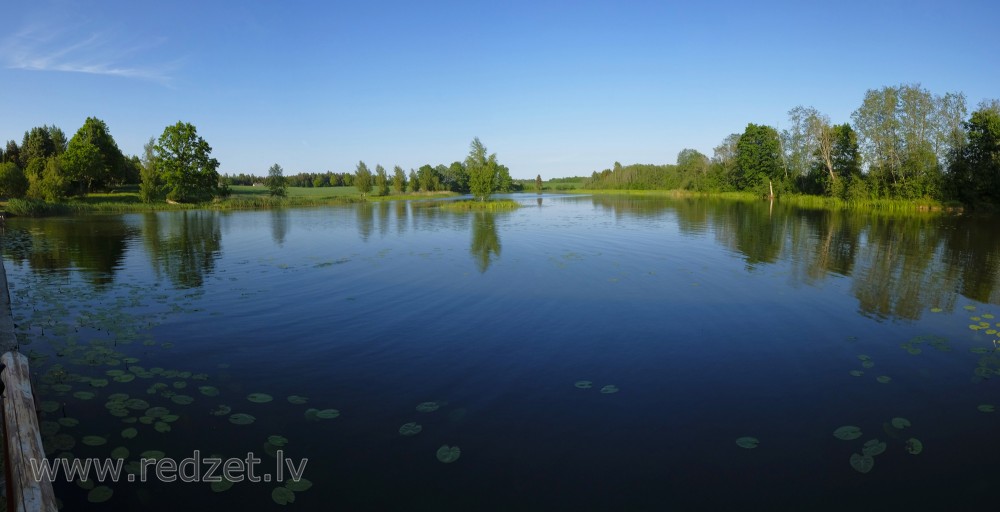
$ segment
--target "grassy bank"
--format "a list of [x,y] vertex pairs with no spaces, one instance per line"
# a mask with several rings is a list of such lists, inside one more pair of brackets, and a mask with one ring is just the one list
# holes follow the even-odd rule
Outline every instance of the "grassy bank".
[[519,207],[519,203],[511,199],[495,199],[485,201],[469,200],[451,201],[440,204],[440,208],[448,210],[459,211],[488,211],[493,212],[514,210]]
[[65,215],[80,213],[121,213],[205,209],[228,210],[265,209],[284,207],[318,206],[355,203],[365,201],[379,201],[436,199],[457,195],[451,192],[431,192],[396,195],[362,197],[355,187],[287,188],[287,197],[271,197],[267,189],[261,187],[233,186],[229,197],[204,203],[190,204],[168,203],[164,201],[149,203],[142,202],[137,191],[129,190],[107,193],[95,193],[82,197],[76,197],[64,202],[52,203],[34,200],[12,199],[0,205],[9,215],[35,217]]
[[[862,209],[886,211],[962,211],[961,205],[950,203],[946,204],[930,199],[905,200],[897,199],[879,199],[848,201],[830,197],[797,194],[777,196],[776,201],[804,208],[831,209]],[[570,192],[575,193],[601,195],[625,195],[643,197],[700,198],[716,198],[732,200],[753,201],[765,200],[761,196],[747,192],[696,192],[684,190],[637,190],[577,189]]]

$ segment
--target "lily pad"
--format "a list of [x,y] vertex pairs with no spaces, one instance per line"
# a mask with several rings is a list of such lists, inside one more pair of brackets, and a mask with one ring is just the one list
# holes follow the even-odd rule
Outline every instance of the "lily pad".
[[620,390],[617,386],[613,385],[605,385],[600,389],[600,393],[605,394],[611,394],[616,393]]
[[331,419],[336,418],[340,416],[340,411],[336,409],[325,409],[317,412],[316,414],[317,418],[324,419]]
[[71,417],[64,417],[57,420],[58,424],[64,427],[74,427],[79,424],[79,420]]
[[263,393],[252,393],[246,397],[248,400],[255,403],[267,403],[273,400],[273,396]]
[[862,367],[868,369],[873,368],[875,364],[874,361],[870,360],[864,360],[862,363]]
[[108,501],[113,495],[113,491],[110,487],[102,485],[94,488],[88,492],[87,498],[90,503],[102,503]]
[[911,426],[911,422],[908,419],[900,417],[894,417],[891,421],[892,426],[897,429],[902,429]]
[[306,397],[296,395],[292,395],[287,397],[288,402],[293,404],[300,405],[304,404],[308,402],[308,398]]
[[285,482],[285,487],[292,491],[297,492],[301,492],[307,490],[313,486],[312,482],[304,478],[300,478],[299,480],[289,480]]
[[412,436],[417,434],[422,431],[422,426],[414,422],[410,422],[403,425],[399,428],[399,433],[404,436]]
[[82,443],[88,446],[100,446],[106,444],[107,440],[103,437],[94,435],[85,436],[81,439]]
[[892,381],[891,377],[885,376],[884,375],[876,378],[876,380],[880,383],[886,384]]
[[862,433],[861,429],[855,426],[848,425],[846,426],[842,426],[836,429],[833,434],[837,438],[843,440],[853,440],[861,437]]
[[278,435],[272,435],[268,437],[268,443],[275,446],[279,447],[283,447],[288,443],[288,439],[282,436]]
[[221,404],[214,409],[209,413],[216,416],[224,416],[230,414],[232,408],[227,405]]
[[124,429],[121,433],[121,437],[125,439],[132,439],[136,437],[138,433],[138,429],[131,427]]
[[865,442],[862,452],[864,456],[873,457],[882,453],[886,450],[887,447],[885,442],[883,442],[877,439],[873,439]]
[[987,413],[991,413],[995,412],[995,406],[991,404],[982,404],[977,406],[977,408],[980,412]]
[[231,415],[229,419],[230,422],[237,425],[245,425],[250,424],[254,422],[256,418],[251,415],[243,413],[237,413]]
[[206,396],[212,397],[217,396],[221,393],[215,386],[205,386],[201,386],[198,388],[200,393]]
[[442,445],[437,451],[436,454],[438,460],[443,463],[451,463],[457,460],[461,454],[459,447],[455,446]]
[[112,450],[110,456],[114,459],[126,459],[129,455],[129,449],[123,446],[119,446]]
[[192,403],[195,401],[191,396],[178,394],[170,397],[171,401],[179,405],[187,405]]
[[147,410],[145,415],[150,417],[157,418],[164,416],[170,413],[168,408],[162,407],[152,407]]
[[104,379],[92,379],[89,384],[93,387],[99,387],[97,388],[105,387],[109,384],[108,380]]
[[911,438],[906,441],[906,448],[907,452],[911,454],[916,455],[921,453],[923,449],[923,445],[921,441],[915,438]]
[[862,376],[864,373],[863,371],[859,370],[852,370],[848,372],[851,376],[858,377]]
[[44,412],[48,413],[52,413],[60,409],[60,405],[57,401],[44,401],[40,403],[39,408]]
[[936,307],[934,307],[929,310],[933,313],[939,313],[943,311],[942,308]]
[[588,389],[592,388],[593,384],[593,382],[588,380],[581,380],[574,383],[574,387],[581,389]]
[[146,459],[158,460],[165,457],[165,452],[157,450],[148,450],[141,453],[141,458]]
[[416,408],[417,411],[426,413],[435,411],[441,406],[436,402],[424,402],[419,404]]
[[863,354],[859,355],[858,354],[857,358],[862,361],[866,361],[871,360],[871,357],[867,355]]
[[752,437],[741,437],[736,440],[736,444],[740,447],[747,449],[751,449],[756,448],[759,444],[759,439]]
[[88,400],[93,399],[96,395],[95,393],[88,391],[78,391],[73,393],[73,397],[83,400]]
[[168,432],[172,430],[171,426],[165,422],[159,421],[154,424],[154,428],[157,432],[164,433]]
[[861,473],[866,473],[870,472],[874,465],[874,459],[870,456],[865,456],[855,453],[850,458],[851,467]]
[[278,487],[273,490],[271,494],[272,498],[277,504],[281,505],[285,505],[289,503],[293,503],[295,500],[295,496],[294,492],[289,489],[285,487]]

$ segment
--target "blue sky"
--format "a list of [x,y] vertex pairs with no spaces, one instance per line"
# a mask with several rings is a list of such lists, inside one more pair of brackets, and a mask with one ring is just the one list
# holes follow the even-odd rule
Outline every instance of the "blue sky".
[[262,175],[275,162],[287,172],[353,171],[356,161],[409,168],[464,159],[471,139],[477,135],[516,178],[585,175],[621,163],[673,163],[679,150],[692,147],[708,155],[728,133],[741,132],[748,122],[785,126],[787,111],[797,105],[812,105],[838,122],[847,122],[868,89],[917,81],[934,93],[965,92],[970,108],[981,100],[1000,97],[1000,3],[991,1],[941,2],[611,2],[566,1],[358,2],[52,1],[44,0],[5,5],[4,32],[0,36],[0,140],[18,140],[33,126],[55,123],[71,136],[89,115],[103,119],[125,153],[140,154],[143,142],[179,120],[193,123],[212,147],[224,173],[250,172]]

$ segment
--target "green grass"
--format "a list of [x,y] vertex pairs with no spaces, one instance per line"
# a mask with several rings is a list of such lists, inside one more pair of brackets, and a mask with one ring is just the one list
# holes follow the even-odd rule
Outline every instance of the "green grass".
[[468,200],[452,201],[441,203],[440,208],[448,210],[465,211],[488,211],[492,212],[501,211],[508,211],[516,209],[520,206],[518,202],[511,199],[495,199],[486,201]]

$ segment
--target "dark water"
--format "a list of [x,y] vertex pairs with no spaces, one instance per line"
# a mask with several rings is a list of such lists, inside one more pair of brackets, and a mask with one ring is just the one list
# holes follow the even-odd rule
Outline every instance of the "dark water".
[[[135,461],[144,450],[160,450],[179,460],[194,452],[242,458],[251,450],[263,459],[261,472],[273,472],[274,459],[263,453],[269,435],[286,436],[286,457],[309,459],[304,476],[314,484],[286,507],[304,510],[877,510],[963,510],[996,503],[1000,413],[980,412],[979,405],[1000,405],[993,340],[1000,318],[1000,244],[995,218],[926,215],[884,215],[797,209],[781,204],[615,197],[524,197],[522,209],[506,214],[451,213],[417,201],[265,212],[184,212],[8,221],[2,245],[22,348],[31,353],[41,399],[57,403],[42,419],[76,418],[80,424],[46,432],[52,456],[68,450],[52,447],[53,435],[72,435],[74,457],[106,457],[114,447],[125,446]],[[79,485],[60,481],[55,487],[67,510],[275,509],[272,483],[242,484],[214,493],[206,483],[115,483],[110,501],[92,506]],[[113,393],[127,393],[178,415],[168,433],[109,414],[105,403]],[[887,443],[869,473],[859,473],[848,461],[872,438]],[[237,426],[215,412],[222,403],[257,420]],[[446,465],[435,457],[442,444],[461,447],[460,459]],[[837,440],[832,431],[847,424],[864,431],[856,440]],[[308,408],[339,410],[335,419],[307,417]],[[93,448],[80,442],[86,434],[107,437],[107,444]],[[411,438],[397,432],[408,421],[424,428]],[[736,446],[742,435],[761,440],[754,450]],[[114,381],[108,370],[139,375],[130,382]],[[252,403],[249,393],[270,393],[272,403]],[[909,438],[922,440],[922,454],[907,453]],[[417,404],[437,401],[437,411],[417,412]],[[174,404],[171,393],[189,395],[194,403]],[[894,416],[913,424],[901,430],[890,425]],[[308,396],[307,404],[290,404],[288,395]],[[218,397],[198,392],[206,384],[219,389]],[[120,437],[126,427],[138,428],[134,440]],[[573,386],[578,380],[594,381],[590,390]],[[88,400],[73,395],[80,390],[97,394]],[[611,383],[619,393],[599,392]]]

